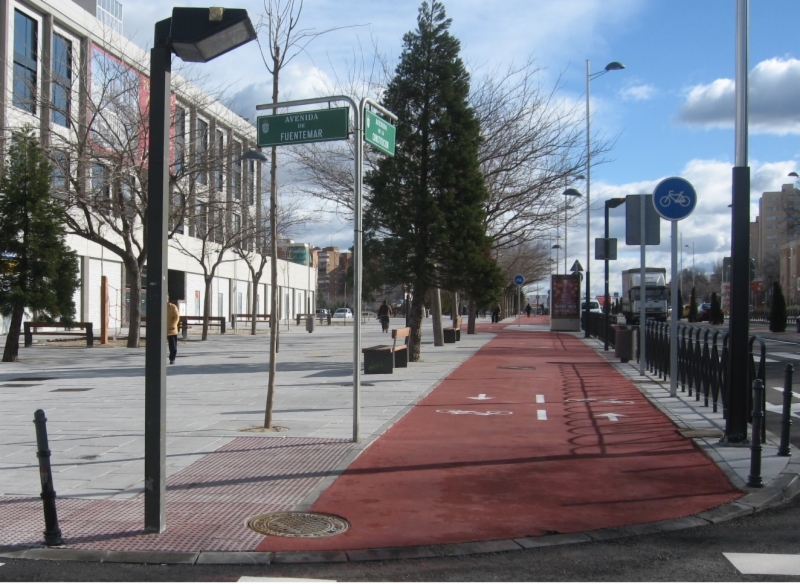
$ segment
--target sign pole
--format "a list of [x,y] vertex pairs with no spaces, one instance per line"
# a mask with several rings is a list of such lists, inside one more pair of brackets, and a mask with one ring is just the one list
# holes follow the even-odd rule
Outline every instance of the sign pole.
[[677,397],[678,360],[678,349],[677,326],[678,312],[679,308],[678,303],[678,254],[678,221],[671,221],[671,285],[671,310],[672,312],[670,322],[670,397]]
[[641,235],[640,256],[640,285],[639,289],[640,303],[639,344],[639,371],[641,376],[645,376],[645,344],[646,310],[646,207],[646,196],[640,197],[640,231]]

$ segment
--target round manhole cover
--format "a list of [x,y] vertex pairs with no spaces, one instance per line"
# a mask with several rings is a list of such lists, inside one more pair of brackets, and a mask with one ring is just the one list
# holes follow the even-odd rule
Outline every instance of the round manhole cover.
[[497,367],[501,369],[520,370],[535,370],[535,367],[531,366],[499,366]]
[[334,536],[346,532],[351,525],[345,519],[331,514],[299,512],[276,512],[254,516],[247,521],[247,526],[251,529],[264,535],[298,538],[318,538]]

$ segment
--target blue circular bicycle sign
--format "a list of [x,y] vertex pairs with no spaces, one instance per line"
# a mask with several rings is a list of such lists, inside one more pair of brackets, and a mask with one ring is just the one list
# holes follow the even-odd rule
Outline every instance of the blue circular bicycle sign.
[[663,218],[670,221],[677,221],[687,218],[693,211],[697,202],[697,195],[693,186],[685,179],[678,177],[670,177],[661,181],[656,187],[653,193],[653,205],[657,213]]
[[515,285],[520,286],[521,286],[525,283],[525,279],[523,275],[519,274],[515,275],[514,280]]

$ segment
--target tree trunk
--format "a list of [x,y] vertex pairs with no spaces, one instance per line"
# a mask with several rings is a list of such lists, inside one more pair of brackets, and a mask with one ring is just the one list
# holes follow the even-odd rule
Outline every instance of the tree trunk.
[[424,315],[424,292],[415,291],[410,311],[409,324],[410,329],[408,353],[409,353],[409,361],[416,362],[420,360],[421,352],[421,328]]
[[256,335],[256,327],[258,308],[258,286],[262,272],[258,272],[251,272],[253,285],[251,308],[251,335]]
[[22,326],[22,320],[24,313],[24,306],[15,306],[12,316],[7,337],[2,362],[18,362],[19,337]]
[[474,300],[470,298],[468,304],[468,325],[467,334],[475,334],[477,310]]
[[[268,385],[264,424],[265,429],[272,429],[272,420],[276,371],[276,360],[278,348],[278,305],[277,301],[278,287],[277,260],[277,147],[273,146],[271,150],[270,177],[270,260],[271,291],[270,306],[270,339]],[[277,103],[279,94],[280,48],[277,42],[273,48],[273,103]],[[273,109],[273,114],[277,114],[277,110]]]
[[130,290],[129,303],[129,330],[128,335],[127,348],[139,348],[141,335],[141,302],[142,298],[141,289],[141,269],[137,260],[126,259],[124,263],[130,279],[129,286]]
[[456,292],[451,292],[451,302],[452,306],[451,313],[452,321],[452,325],[454,328],[456,324],[456,320],[459,316],[458,312],[459,294]]
[[443,346],[444,344],[442,325],[441,300],[439,287],[432,290],[432,318],[433,328],[434,346]]
[[201,340],[205,341],[208,339],[209,321],[209,317],[211,314],[211,304],[212,300],[211,295],[213,278],[205,278],[205,292],[203,316],[202,333]]

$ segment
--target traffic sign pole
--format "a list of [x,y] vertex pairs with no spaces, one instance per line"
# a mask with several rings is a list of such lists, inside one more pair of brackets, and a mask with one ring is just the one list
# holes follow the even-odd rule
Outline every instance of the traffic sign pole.
[[653,196],[653,204],[656,211],[661,217],[671,221],[671,271],[672,275],[671,288],[670,353],[670,397],[677,397],[678,357],[677,326],[678,312],[682,308],[678,306],[678,221],[689,216],[695,208],[697,201],[697,195],[693,186],[687,180],[677,177],[671,177],[661,181],[656,187]]

